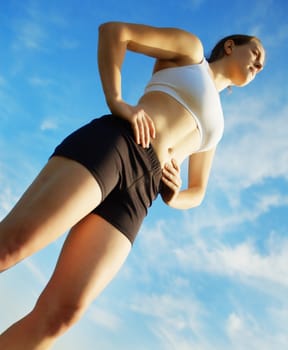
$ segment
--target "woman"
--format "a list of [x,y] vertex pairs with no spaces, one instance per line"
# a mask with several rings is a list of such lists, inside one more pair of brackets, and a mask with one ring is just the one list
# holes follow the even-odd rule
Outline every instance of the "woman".
[[[64,245],[52,278],[40,296],[33,310],[25,317],[13,325],[0,336],[0,347],[7,350],[28,349],[49,349],[57,338],[79,319],[92,300],[101,292],[117,272],[127,257],[136,234],[149,206],[159,192],[166,203],[175,208],[184,209],[198,206],[204,197],[214,153],[223,132],[223,119],[219,92],[230,85],[243,86],[249,83],[262,68],[265,53],[260,41],[254,37],[238,35],[224,38],[214,49],[208,63],[204,57],[201,41],[194,35],[182,30],[167,28],[156,28],[142,25],[113,22],[100,25],[98,55],[99,69],[107,103],[113,115],[102,117],[91,122],[68,137],[58,146],[47,164],[13,209],[0,224],[0,270],[4,271],[48,244],[72,227]],[[137,105],[132,106],[123,101],[121,93],[121,69],[126,49],[156,58],[154,73]],[[188,188],[181,191],[180,163],[189,156]]]

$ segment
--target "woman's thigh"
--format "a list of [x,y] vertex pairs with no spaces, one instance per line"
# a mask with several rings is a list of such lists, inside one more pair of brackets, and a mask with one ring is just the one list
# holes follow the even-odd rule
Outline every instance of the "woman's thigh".
[[131,249],[131,243],[124,235],[109,223],[98,215],[90,214],[73,227],[64,244],[54,272],[50,280],[42,294],[37,304],[40,315],[44,312],[52,312],[51,305],[59,309],[70,310],[77,310],[82,314],[90,303],[96,298],[113,278],[122,266],[128,255]]
[[87,169],[77,162],[61,157],[52,157],[12,210],[0,224],[0,242],[3,247],[10,244],[10,251],[12,252],[13,248],[21,250],[19,260],[29,255],[50,243],[73,226],[89,213],[100,203],[102,195],[100,188],[96,180]]

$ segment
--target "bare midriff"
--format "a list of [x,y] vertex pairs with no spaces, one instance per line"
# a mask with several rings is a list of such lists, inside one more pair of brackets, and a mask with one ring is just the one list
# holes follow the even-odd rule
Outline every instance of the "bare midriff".
[[157,155],[162,167],[167,162],[174,158],[181,164],[183,160],[198,149],[200,145],[200,134],[195,120],[189,111],[173,98],[162,92],[156,92],[152,91],[142,96],[138,103],[153,120],[156,128],[156,138],[151,141],[151,143]]

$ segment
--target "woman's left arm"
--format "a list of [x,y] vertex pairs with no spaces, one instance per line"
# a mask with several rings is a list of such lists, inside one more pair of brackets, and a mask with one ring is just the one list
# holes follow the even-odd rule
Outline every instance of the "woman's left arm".
[[204,198],[206,191],[209,177],[215,152],[215,147],[214,149],[207,151],[190,155],[188,169],[188,188],[181,191],[181,184],[180,167],[174,159],[170,162],[172,163],[164,166],[162,179],[163,185],[160,193],[164,202],[173,208],[182,209],[189,209],[200,205]]

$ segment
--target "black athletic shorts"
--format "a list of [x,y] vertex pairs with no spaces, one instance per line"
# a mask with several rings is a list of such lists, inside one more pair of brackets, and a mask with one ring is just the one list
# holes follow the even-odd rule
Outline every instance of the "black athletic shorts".
[[93,120],[88,124],[75,131],[64,140],[55,150],[51,157],[56,156],[62,156],[77,161],[88,169],[95,178],[100,186],[102,193],[102,203],[92,212],[102,217],[122,232],[130,241],[133,245],[134,240],[148,209],[159,192],[162,171],[159,161],[152,147],[151,146],[147,149],[135,143],[134,138],[130,124],[119,117],[112,115],[107,115]]

